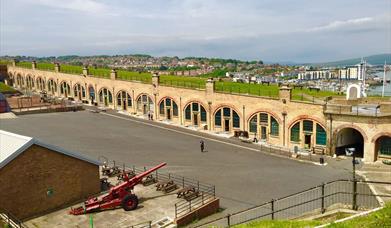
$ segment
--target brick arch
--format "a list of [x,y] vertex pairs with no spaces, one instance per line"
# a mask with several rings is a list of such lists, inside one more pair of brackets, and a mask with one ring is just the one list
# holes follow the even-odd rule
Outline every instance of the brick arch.
[[334,129],[333,134],[333,139],[337,140],[336,139],[338,134],[342,129],[349,128],[351,128],[356,130],[362,135],[364,143],[365,142],[369,141],[368,140],[368,138],[366,134],[365,135],[365,131],[363,131],[360,127],[349,124],[343,124]]
[[137,102],[139,98],[143,95],[147,95],[152,101],[153,103],[154,101],[154,100],[152,96],[151,96],[147,93],[141,93],[137,95],[135,101]]
[[185,103],[183,107],[183,111],[185,111],[185,109],[189,104],[194,103],[198,103],[203,106],[206,112],[208,113],[208,109],[206,108],[209,107],[203,104],[205,103],[201,101],[196,99],[193,99]]
[[161,98],[157,103],[158,106],[164,99],[169,98],[173,101],[178,105],[179,103],[178,104],[177,100],[170,96],[165,96]]
[[377,141],[380,137],[386,136],[391,138],[391,132],[381,132],[377,134],[373,137],[372,138],[371,142],[373,143]]
[[236,107],[233,106],[233,105],[225,103],[222,103],[220,104],[214,108],[212,112],[213,116],[216,114],[217,110],[221,108],[228,107],[232,109],[238,114],[241,119],[243,118],[242,113],[237,110]]
[[73,84],[73,89],[75,89],[76,85],[78,85],[79,83],[80,86],[85,88],[86,90],[85,85],[86,84],[79,82],[77,82]]
[[[61,86],[64,82],[69,85],[70,89],[72,89],[71,85],[68,81],[64,80],[63,80],[59,82],[58,86]],[[53,81],[54,81],[54,80],[53,79]]]
[[299,116],[298,116],[291,121],[287,124],[289,130],[294,124],[295,124],[299,121],[304,120],[310,120],[314,121],[320,125],[326,130],[327,129],[326,126],[322,120],[316,117],[311,116],[307,115],[301,115]]
[[129,91],[125,89],[121,89],[117,91],[115,95],[116,99],[118,95],[120,92],[126,92],[132,99],[132,93]]
[[266,113],[270,115],[277,120],[277,121],[280,125],[282,121],[279,117],[275,112],[271,111],[268,109],[257,109],[257,110],[253,112],[249,115],[248,116],[246,120],[246,122],[249,122],[253,116],[259,113]]

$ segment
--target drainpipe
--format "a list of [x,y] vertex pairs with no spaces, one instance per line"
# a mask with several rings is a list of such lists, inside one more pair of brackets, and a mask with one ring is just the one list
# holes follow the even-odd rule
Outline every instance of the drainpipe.
[[244,132],[246,130],[245,117],[245,105],[243,105],[243,119],[242,124],[243,122],[243,127],[242,128]]
[[211,117],[212,119],[211,112],[211,108],[212,102],[210,101],[208,101],[208,110],[209,108],[208,113],[209,121],[208,126],[208,130],[211,131],[211,126],[212,128],[211,124],[212,120]]
[[332,118],[332,114],[329,114],[330,124],[330,138],[329,142],[330,142],[329,149],[329,153],[331,156],[332,151],[333,139],[333,129],[332,124],[333,120]]
[[285,111],[282,112],[283,120],[283,146],[285,146],[285,137],[286,139],[285,134],[285,130],[286,120],[287,112]]

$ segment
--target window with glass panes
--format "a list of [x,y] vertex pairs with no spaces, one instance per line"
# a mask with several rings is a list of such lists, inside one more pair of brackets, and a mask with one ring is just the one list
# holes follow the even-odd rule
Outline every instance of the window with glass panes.
[[279,134],[279,125],[277,121],[274,117],[271,117],[271,125],[270,134],[274,136],[278,136]]
[[391,156],[391,137],[387,137],[385,136],[379,139],[379,149],[380,155],[382,155]]
[[176,103],[174,101],[173,103],[173,116],[178,116],[178,107]]
[[308,120],[304,120],[303,123],[303,131],[312,132],[313,130],[313,121]]
[[191,108],[190,104],[186,107],[185,112],[185,119],[187,120],[191,120]]
[[236,112],[232,110],[233,116],[233,127],[236,128],[240,128],[240,120],[239,116]]
[[217,111],[215,115],[215,126],[221,126],[221,109]]
[[164,106],[164,101],[162,101],[159,106],[159,110],[160,112],[159,113],[163,115],[164,115],[165,111]]
[[326,132],[323,127],[318,124],[316,124],[316,144],[321,145],[326,145],[327,141],[327,136]]
[[299,142],[300,140],[300,122],[296,123],[291,129],[291,141],[295,142]]
[[257,116],[259,115],[255,115],[250,121],[249,131],[253,133],[257,133]]
[[201,120],[202,122],[206,122],[207,120],[207,116],[206,111],[203,106],[199,105],[201,106]]

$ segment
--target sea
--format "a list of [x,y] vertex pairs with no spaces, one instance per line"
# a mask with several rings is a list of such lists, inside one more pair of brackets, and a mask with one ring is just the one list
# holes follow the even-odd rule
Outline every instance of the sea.
[[[382,95],[382,85],[378,86],[371,86],[369,89],[371,90],[367,91],[368,96],[369,95]],[[384,92],[385,91],[384,95],[387,96],[391,96],[391,83],[386,83]],[[386,80],[391,80],[391,71],[387,71],[386,74]],[[383,72],[379,72],[375,74],[375,75],[381,78],[383,78],[384,74]]]

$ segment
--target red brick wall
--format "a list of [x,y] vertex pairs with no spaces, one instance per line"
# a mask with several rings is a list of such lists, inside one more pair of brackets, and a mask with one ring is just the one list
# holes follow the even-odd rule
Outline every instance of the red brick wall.
[[[37,145],[33,145],[0,170],[0,207],[4,208],[22,220],[40,215],[83,199],[100,191],[99,172],[99,167],[96,165],[41,147]],[[49,189],[53,189],[53,194],[49,197],[47,193]]]

